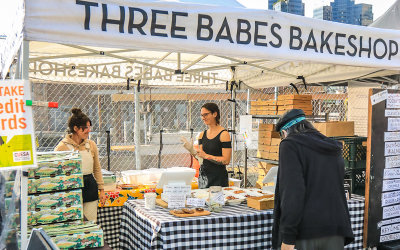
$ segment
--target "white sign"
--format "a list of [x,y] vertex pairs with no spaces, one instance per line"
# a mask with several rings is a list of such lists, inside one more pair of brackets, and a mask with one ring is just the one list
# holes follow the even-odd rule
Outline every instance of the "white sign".
[[382,207],[386,206],[400,203],[400,191],[392,191],[394,192],[390,192],[382,193]]
[[383,90],[385,91],[382,91],[373,95],[369,98],[371,98],[371,104],[374,105],[381,102],[382,101],[386,100],[387,98],[388,93],[387,90]]
[[212,202],[218,203],[224,205],[225,203],[224,195],[223,192],[219,192],[215,194],[209,199],[211,199],[213,200],[209,202]]
[[385,164],[385,168],[399,168],[400,166],[400,156],[398,155],[394,156],[386,157]]
[[177,208],[181,208],[185,207],[186,203],[186,195],[182,194],[170,194],[168,197],[168,208],[174,209]]
[[400,131],[400,118],[388,118],[388,131]]
[[400,117],[400,110],[394,110],[386,109],[385,112],[385,117]]
[[[383,182],[383,186],[382,190],[383,192],[388,191],[400,190],[400,179],[394,179],[392,180],[384,180]],[[388,170],[400,170],[400,169],[385,169],[384,175],[385,175],[389,172],[385,170]],[[396,171],[397,172],[392,174],[398,176],[400,172]]]
[[252,128],[252,115],[241,115],[240,118],[240,133],[243,137],[243,138],[247,148],[248,147],[250,146],[252,142],[251,138]]
[[32,167],[36,166],[36,152],[32,113],[32,107],[25,105],[26,100],[31,100],[31,93],[29,81],[15,80],[9,80],[5,81],[0,81],[0,163],[0,169],[5,168]]
[[293,58],[300,58],[305,61],[320,62],[326,64],[335,64],[339,62],[344,65],[365,66],[373,68],[396,69],[400,68],[400,58],[397,51],[400,46],[400,36],[391,30],[373,29],[331,22],[328,26],[326,21],[299,16],[268,10],[261,10],[165,1],[127,0],[114,1],[110,0],[73,1],[69,0],[37,0],[35,1],[25,1],[26,9],[25,13],[24,34],[26,40],[53,42],[61,42],[67,44],[82,44],[90,46],[132,49],[145,49],[159,51],[175,51],[246,58],[293,60]]
[[400,141],[400,132],[385,132],[384,135],[384,139],[385,143],[387,141]]
[[167,195],[174,194],[181,194],[190,195],[191,191],[191,186],[189,185],[184,185],[176,184],[178,185],[171,184],[167,184],[169,185],[164,185],[163,192],[163,193]]
[[400,217],[391,219],[387,220],[384,220],[377,223],[378,228],[382,227],[382,226],[396,223],[400,223]]
[[388,97],[386,103],[386,108],[400,108],[400,94],[388,94]]
[[400,142],[385,142],[385,156],[394,155],[400,155]]
[[395,217],[399,217],[400,215],[400,205],[394,205],[396,206],[392,206],[384,207],[383,210],[383,217],[381,218],[386,219]]
[[389,169],[384,169],[384,174],[383,179],[393,179],[400,178],[400,168],[387,168]]
[[199,207],[204,207],[205,205],[205,201],[204,199],[192,198],[187,198],[187,204],[188,206]]
[[384,242],[396,240],[400,239],[400,233],[397,233],[393,234],[380,236],[380,242]]
[[381,235],[383,235],[395,233],[400,232],[400,224],[394,224],[392,225],[382,226],[381,231]]

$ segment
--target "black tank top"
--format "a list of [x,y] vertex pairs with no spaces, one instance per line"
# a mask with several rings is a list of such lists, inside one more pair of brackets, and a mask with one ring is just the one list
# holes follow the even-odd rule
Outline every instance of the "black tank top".
[[215,156],[222,156],[222,143],[220,140],[220,136],[223,131],[227,131],[224,129],[220,131],[217,136],[216,136],[212,139],[208,139],[207,136],[207,130],[204,131],[202,140],[203,150],[206,153]]

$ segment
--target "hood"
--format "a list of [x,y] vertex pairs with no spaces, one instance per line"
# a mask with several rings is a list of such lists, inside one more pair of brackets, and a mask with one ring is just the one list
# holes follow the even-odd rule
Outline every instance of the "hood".
[[333,139],[327,137],[318,132],[313,131],[311,132],[305,132],[305,133],[289,135],[288,137],[283,140],[284,141],[288,140],[293,141],[304,146],[312,149],[319,152],[327,154],[334,154],[341,153],[342,151],[342,143],[339,142]]
[[82,145],[85,145],[88,141],[88,139],[85,139],[84,142],[83,140],[79,146],[72,138],[72,134],[67,134],[62,140],[63,143],[72,145],[76,147],[78,147]]

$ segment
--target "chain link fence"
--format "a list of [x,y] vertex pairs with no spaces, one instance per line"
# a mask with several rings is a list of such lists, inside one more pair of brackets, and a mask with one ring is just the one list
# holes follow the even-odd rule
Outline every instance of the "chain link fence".
[[[221,125],[230,131],[236,131],[234,141],[234,158],[233,163],[228,169],[233,177],[243,179],[243,175],[245,162],[243,141],[238,134],[239,128],[239,116],[247,114],[251,100],[266,99],[274,99],[277,95],[297,93],[293,87],[283,87],[260,89],[246,88],[245,84],[236,93],[236,102],[232,102],[231,90],[225,90],[225,85],[205,85],[200,88],[183,88],[179,86],[155,86],[143,84],[140,89],[139,96],[140,124],[140,142],[141,168],[150,168],[180,166],[192,166],[193,162],[188,152],[183,147],[179,137],[196,138],[198,134],[206,128],[201,119],[200,114],[201,107],[204,103],[211,102],[217,103],[221,112]],[[126,83],[120,79],[111,79],[87,80],[79,83],[65,80],[57,82],[47,80],[45,75],[32,71],[31,75],[33,99],[37,101],[59,102],[59,109],[49,109],[45,107],[34,107],[34,123],[37,140],[38,151],[51,151],[66,134],[67,122],[72,107],[79,107],[91,118],[93,127],[90,138],[97,143],[100,153],[101,165],[105,170],[109,164],[111,171],[122,171],[136,168],[135,157],[135,150],[111,150],[109,163],[106,146],[107,142],[106,131],[110,130],[111,146],[134,146],[135,103],[133,90],[126,91]],[[333,87],[311,86],[298,86],[299,94],[313,94],[313,115],[324,116],[328,113],[330,120],[347,120],[347,87]],[[257,162],[248,161],[248,180],[250,185],[254,185],[258,177]],[[272,123],[272,120],[265,120],[253,119],[253,129],[256,130],[260,122]],[[257,150],[249,150],[249,156],[255,156]],[[232,129],[232,118],[234,114],[236,127]],[[231,112],[234,104],[236,108],[236,113]]]

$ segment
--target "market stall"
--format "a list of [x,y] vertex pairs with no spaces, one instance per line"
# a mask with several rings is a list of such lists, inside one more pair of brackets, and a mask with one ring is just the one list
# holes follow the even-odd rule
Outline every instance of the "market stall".
[[[146,249],[162,247],[165,249],[181,248],[228,248],[233,247],[244,249],[249,247],[267,249],[271,249],[271,240],[273,217],[273,212],[271,209],[267,210],[257,210],[243,205],[225,206],[220,213],[213,213],[208,216],[178,218],[170,214],[168,210],[157,206],[156,210],[146,210],[142,200],[127,202],[122,212],[119,249]],[[352,225],[356,240],[345,249],[362,249],[363,218],[364,212],[364,201],[362,198],[358,200],[354,199],[348,202]]]
[[[46,49],[47,43],[65,43],[71,50],[63,50],[64,45],[52,45],[57,54],[52,57],[77,56],[76,50],[84,50],[88,53],[101,53],[123,61],[134,62],[135,58],[118,55],[110,49],[98,50],[88,46],[115,48],[155,50],[160,51],[198,53],[213,54],[230,62],[217,67],[242,66],[246,68],[250,66],[257,68],[255,75],[268,73],[270,77],[269,81],[255,81],[252,87],[285,86],[291,83],[302,83],[300,75],[309,83],[318,82],[326,78],[338,80],[360,77],[392,74],[400,69],[399,45],[400,39],[400,32],[371,28],[359,27],[329,22],[329,30],[326,30],[326,22],[282,13],[213,6],[159,2],[102,1],[102,3],[82,1],[26,1],[24,61],[22,66],[25,79],[28,79],[29,40],[33,50],[39,47],[37,57]],[[177,67],[161,67],[154,64],[146,65],[160,68],[165,71],[163,77],[178,74],[193,74],[204,69],[188,70],[192,65],[203,59],[201,55],[185,68],[181,68],[179,58]],[[302,67],[281,61],[301,61],[311,62],[299,63]],[[66,66],[58,70],[67,72],[71,68]],[[303,75],[304,67],[309,68],[308,75]],[[125,207],[126,212],[133,203],[129,201]],[[146,79],[142,74],[136,80]],[[140,153],[140,148],[136,146],[136,151]]]

